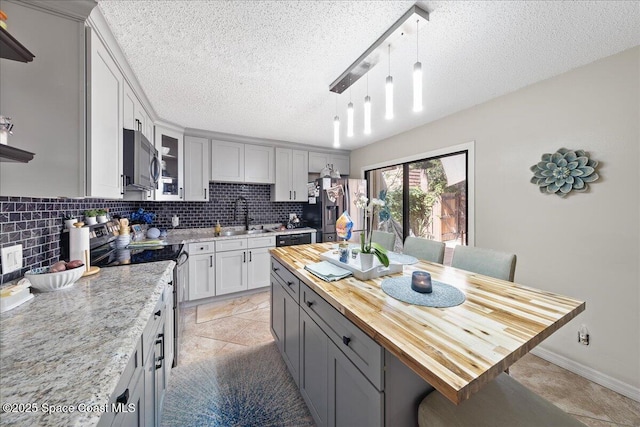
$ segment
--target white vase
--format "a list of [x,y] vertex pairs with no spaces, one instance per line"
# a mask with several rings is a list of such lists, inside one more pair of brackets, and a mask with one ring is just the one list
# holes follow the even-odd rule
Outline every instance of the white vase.
[[93,225],[97,223],[97,220],[95,216],[93,217],[85,217],[85,221],[87,225]]
[[97,218],[97,222],[100,223],[105,223],[109,220],[108,219],[106,215],[98,215]]
[[64,220],[66,229],[70,229],[74,227],[73,224],[76,224],[74,223],[78,222],[77,218],[74,218],[70,219]]
[[373,266],[374,254],[372,253],[362,253],[361,251],[360,255],[361,270],[364,271],[370,270]]

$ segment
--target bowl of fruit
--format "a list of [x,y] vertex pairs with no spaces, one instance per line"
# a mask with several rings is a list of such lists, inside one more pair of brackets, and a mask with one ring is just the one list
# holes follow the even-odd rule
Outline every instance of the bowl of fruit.
[[72,286],[77,280],[81,278],[85,270],[83,262],[79,260],[73,260],[68,262],[60,261],[48,267],[40,267],[32,269],[26,272],[25,276],[31,284],[31,287],[41,292],[50,292],[66,288]]

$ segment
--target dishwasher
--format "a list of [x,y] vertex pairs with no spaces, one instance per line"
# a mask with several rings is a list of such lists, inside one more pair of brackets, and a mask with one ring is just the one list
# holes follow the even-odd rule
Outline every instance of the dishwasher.
[[288,246],[312,243],[312,235],[309,231],[305,233],[295,234],[288,234],[276,236],[276,247]]

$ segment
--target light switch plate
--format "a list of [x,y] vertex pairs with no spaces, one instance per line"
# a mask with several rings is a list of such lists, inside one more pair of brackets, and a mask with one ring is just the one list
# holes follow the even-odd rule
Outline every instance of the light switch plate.
[[23,259],[22,244],[12,246],[3,248],[0,249],[0,258],[2,269],[2,274],[6,274],[14,271],[19,270],[23,267]]

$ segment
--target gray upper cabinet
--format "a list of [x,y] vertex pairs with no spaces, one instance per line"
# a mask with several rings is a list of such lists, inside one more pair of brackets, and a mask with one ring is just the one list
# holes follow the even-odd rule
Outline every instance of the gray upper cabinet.
[[308,152],[304,151],[285,148],[275,148],[275,154],[276,162],[275,185],[271,192],[273,201],[289,201],[308,202],[307,190],[308,174]]
[[273,184],[275,181],[275,160],[274,147],[269,146],[265,146],[245,144],[245,165],[244,169],[245,173],[245,182],[250,183],[254,183]]
[[275,182],[275,171],[274,148],[270,146],[255,145],[216,140],[211,140],[211,181],[224,182],[256,183],[271,184]]
[[123,142],[123,112],[124,78],[108,51],[92,29],[87,28],[87,53],[88,57],[87,78],[89,85],[87,108],[88,112],[87,141],[87,195],[92,197],[115,198],[121,198],[124,193],[123,182],[122,148]]
[[190,201],[209,201],[209,179],[208,165],[209,151],[209,141],[204,138],[189,136],[184,136],[184,170],[185,200]]
[[244,144],[225,141],[211,140],[211,181],[228,182],[244,182],[245,165],[244,160]]
[[85,129],[84,114],[85,92],[85,37],[83,20],[12,2],[4,1],[1,8],[10,16],[11,34],[37,56],[30,64],[0,58],[0,115],[11,117],[15,126],[13,135],[9,137],[8,144],[13,147],[35,153],[35,158],[28,163],[0,162],[0,196],[53,197],[58,196],[81,197],[85,195]]
[[334,169],[339,171],[341,175],[349,175],[350,171],[350,157],[346,155],[331,153],[309,152],[309,173],[320,173],[321,170],[328,165],[332,165]]

